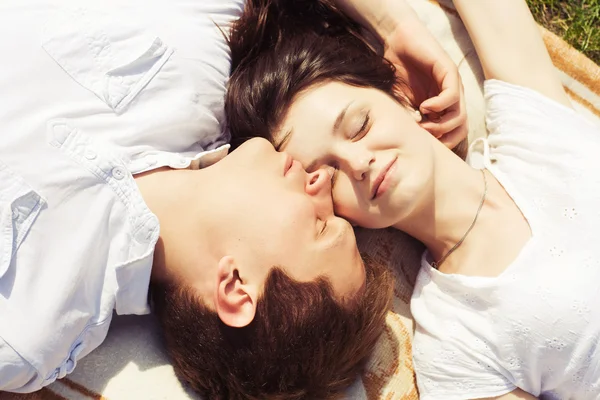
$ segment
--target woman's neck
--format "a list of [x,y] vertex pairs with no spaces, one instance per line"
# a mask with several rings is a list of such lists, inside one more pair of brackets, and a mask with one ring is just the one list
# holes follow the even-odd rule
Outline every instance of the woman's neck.
[[[435,260],[439,260],[457,243],[462,239],[473,223],[484,194],[484,181],[481,171],[472,168],[453,154],[448,152],[440,154],[440,162],[436,162],[433,179],[432,196],[413,213],[394,225],[394,227],[407,233],[424,243],[432,254]],[[488,207],[493,201],[487,194],[483,208]],[[488,181],[494,179],[491,175],[487,175]]]
[[[482,172],[471,167],[458,158],[448,152],[439,158],[433,179],[433,196],[415,212],[397,223],[395,227],[415,237],[426,245],[435,261],[439,262],[456,244],[464,240],[439,268],[443,273],[459,273],[464,275],[497,276],[515,259],[532,234],[528,221],[505,189],[491,173],[485,171],[485,182]],[[472,224],[472,230],[465,236]],[[478,211],[483,199],[482,209]]]

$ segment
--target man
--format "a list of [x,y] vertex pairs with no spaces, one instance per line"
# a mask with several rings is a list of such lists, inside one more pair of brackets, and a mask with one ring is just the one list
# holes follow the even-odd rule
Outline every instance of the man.
[[251,141],[222,160],[227,151],[227,134],[221,129],[223,97],[229,66],[227,47],[220,30],[242,11],[242,0],[161,3],[133,0],[107,3],[30,0],[0,4],[0,52],[5,55],[0,70],[2,140],[0,146],[0,390],[32,392],[71,372],[79,360],[103,342],[114,310],[120,314],[147,314],[149,282],[176,371],[195,389],[212,398],[287,396],[322,397],[337,392],[352,381],[379,334],[389,298],[390,281],[368,264],[364,270],[349,224],[333,215],[327,177],[321,172],[309,175],[284,154],[278,154],[264,141]]

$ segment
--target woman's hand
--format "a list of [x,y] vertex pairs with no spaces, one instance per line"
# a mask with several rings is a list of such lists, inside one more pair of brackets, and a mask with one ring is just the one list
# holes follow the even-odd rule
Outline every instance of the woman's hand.
[[449,147],[453,148],[466,138],[468,133],[467,118],[462,82],[457,67],[437,41],[415,14],[413,21],[404,17],[402,24],[396,27],[384,40],[385,51],[384,56],[396,66],[397,74],[408,86],[404,94],[419,110],[423,116],[422,127],[427,130]]
[[468,130],[463,88],[457,67],[408,3],[404,0],[333,0],[337,5],[350,17],[367,29],[384,44],[386,58],[396,66],[398,76],[407,84],[409,91],[403,94],[420,110],[424,117],[421,125],[449,147],[453,148],[467,136]]

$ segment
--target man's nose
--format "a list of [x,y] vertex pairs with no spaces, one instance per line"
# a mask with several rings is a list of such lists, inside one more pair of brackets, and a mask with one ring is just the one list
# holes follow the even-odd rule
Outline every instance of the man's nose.
[[324,167],[308,174],[305,187],[305,191],[313,200],[317,209],[318,214],[323,217],[327,217],[333,213],[332,194],[331,175]]

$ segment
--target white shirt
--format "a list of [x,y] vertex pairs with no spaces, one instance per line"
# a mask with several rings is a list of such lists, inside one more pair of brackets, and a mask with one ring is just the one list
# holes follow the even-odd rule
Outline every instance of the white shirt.
[[196,168],[209,164],[226,154],[228,137],[222,128],[224,120],[223,102],[230,61],[227,44],[217,25],[224,27],[242,12],[243,0],[123,0],[103,2],[88,0],[21,0],[0,3],[0,144],[0,390],[27,392],[36,390],[71,372],[79,359],[103,342],[114,310],[120,314],[143,314],[148,312],[147,297],[154,247],[159,234],[159,222],[146,206],[131,175],[162,166],[177,168]]
[[443,274],[430,266],[428,253],[424,255],[411,304],[411,309],[417,324],[413,353],[419,389],[423,400],[438,399],[444,400],[491,397],[509,393],[518,387],[534,395],[549,399],[600,399],[600,264],[598,256],[600,217],[600,178],[597,160],[600,153],[600,129],[567,108],[531,90],[498,81],[487,81],[485,85],[489,138],[473,145],[483,147],[484,164],[506,189],[530,224],[532,236],[517,258],[500,276],[491,278]]

